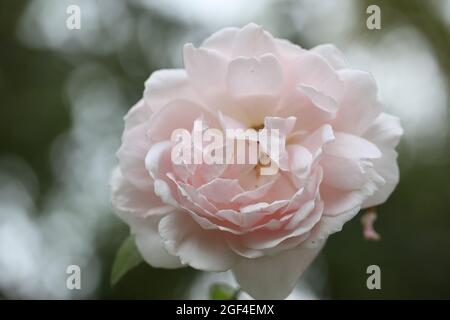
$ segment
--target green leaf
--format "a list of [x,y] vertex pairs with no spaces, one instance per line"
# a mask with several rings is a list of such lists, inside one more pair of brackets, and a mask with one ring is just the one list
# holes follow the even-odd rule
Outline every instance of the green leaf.
[[112,269],[110,281],[112,287],[129,271],[141,263],[143,260],[135,244],[134,237],[131,235],[129,235],[122,244],[116,254]]
[[227,284],[223,283],[215,283],[217,284],[213,284],[210,288],[210,299],[217,300],[236,300],[240,291],[239,289],[236,289]]

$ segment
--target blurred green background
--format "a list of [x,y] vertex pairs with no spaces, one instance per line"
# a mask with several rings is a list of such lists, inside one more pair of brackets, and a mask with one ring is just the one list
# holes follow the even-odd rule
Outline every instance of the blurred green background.
[[[287,38],[305,48],[328,42],[335,43],[346,55],[350,64],[373,73],[379,85],[379,95],[388,112],[399,115],[406,133],[399,148],[400,184],[388,202],[379,207],[376,228],[383,238],[378,242],[363,241],[359,217],[344,226],[343,231],[331,237],[322,253],[299,285],[297,298],[389,298],[450,298],[450,151],[449,147],[450,1],[385,1],[312,1],[170,0],[166,1],[142,0],[36,0],[30,1],[0,0],[0,298],[140,298],[191,298],[206,297],[208,283],[217,280],[214,275],[205,275],[188,268],[174,271],[155,269],[143,264],[130,272],[112,289],[108,283],[115,252],[128,233],[127,227],[112,214],[109,202],[108,178],[116,162],[114,154],[120,143],[123,114],[141,97],[144,83],[153,70],[181,66],[181,46],[187,42],[200,43],[207,35],[225,26],[242,26],[252,21],[262,25],[277,37]],[[82,290],[69,291],[66,287],[66,266],[78,264],[82,271]],[[366,268],[372,264],[380,265],[382,290],[368,290]],[[81,30],[66,29],[67,7],[72,3],[81,8]],[[368,30],[366,7],[376,3],[381,9],[381,30]],[[217,279],[228,279],[229,274]]]

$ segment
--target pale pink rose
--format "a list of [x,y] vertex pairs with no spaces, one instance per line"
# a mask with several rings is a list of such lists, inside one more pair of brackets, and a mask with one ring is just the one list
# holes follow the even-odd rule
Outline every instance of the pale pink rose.
[[[254,23],[241,28],[226,28],[212,35],[197,49],[191,43],[184,46],[184,68],[155,71],[146,82],[143,98],[126,115],[122,144],[118,152],[119,166],[112,178],[113,204],[117,213],[130,227],[143,258],[153,267],[176,268],[187,266],[208,271],[223,271],[231,269],[242,289],[256,298],[284,298],[290,293],[299,277],[317,255],[329,235],[338,231],[363,208],[376,206],[386,201],[398,182],[399,176],[395,150],[403,131],[397,118],[382,112],[374,79],[369,73],[350,68],[338,49],[328,44],[306,50],[285,40],[276,39]],[[259,167],[252,165],[175,165],[171,160],[171,133],[181,127],[191,132],[196,119],[202,119],[210,128],[275,128],[280,129],[284,161],[276,175],[259,175]]]

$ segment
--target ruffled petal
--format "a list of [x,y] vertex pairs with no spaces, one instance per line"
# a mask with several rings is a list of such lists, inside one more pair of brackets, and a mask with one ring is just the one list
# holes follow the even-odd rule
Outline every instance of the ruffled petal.
[[310,50],[320,55],[325,58],[330,65],[336,70],[343,69],[348,67],[348,64],[343,54],[335,45],[331,44],[323,44],[315,47]]
[[258,57],[268,53],[277,55],[277,49],[275,44],[274,39],[271,34],[266,31],[260,26],[253,23],[249,23],[237,32],[233,42],[232,52],[232,56],[235,57],[241,56],[248,57]]
[[240,57],[232,60],[228,67],[227,82],[228,88],[233,96],[237,97],[241,97],[259,95],[275,95],[279,93],[282,85],[283,77],[281,66],[277,59],[274,55],[267,54],[259,58],[254,58]]
[[163,216],[151,216],[142,221],[134,226],[131,231],[135,236],[136,245],[144,260],[149,264],[154,267],[173,269],[183,267],[183,265],[178,257],[171,254],[165,249],[163,241],[158,232],[158,226]]
[[381,113],[363,135],[363,137],[379,146],[383,148],[395,148],[398,144],[402,136],[404,131],[400,124],[400,121],[398,117],[384,113]]
[[172,101],[181,99],[194,101],[198,101],[199,99],[189,84],[186,71],[182,69],[164,69],[153,72],[145,83],[144,98],[145,102],[153,112],[158,110]]
[[168,252],[179,257],[182,263],[197,269],[209,271],[225,271],[231,268],[235,264],[237,257],[228,246],[222,234],[217,231],[209,231],[201,228],[187,213],[180,212],[170,214],[163,218],[159,225],[159,232],[164,241],[165,247]]
[[372,123],[380,114],[382,107],[377,97],[377,87],[374,79],[371,74],[359,70],[343,69],[338,72],[340,78],[344,81],[345,85],[343,97],[335,120],[333,120],[332,125],[335,130],[359,135],[366,131]]
[[383,150],[383,158],[373,160],[374,170],[383,178],[384,182],[373,195],[372,195],[364,202],[363,207],[364,208],[375,206],[384,203],[394,190],[398,183],[399,179],[399,170],[397,162],[397,154],[395,150]]

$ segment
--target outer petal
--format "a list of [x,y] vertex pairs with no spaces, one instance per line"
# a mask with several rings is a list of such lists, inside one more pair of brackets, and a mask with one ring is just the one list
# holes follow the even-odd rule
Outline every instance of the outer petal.
[[150,148],[152,142],[146,137],[147,125],[144,123],[131,128],[123,133],[122,144],[116,154],[119,161],[119,165],[123,176],[133,184],[139,188],[145,190],[152,186],[152,181],[148,173],[146,172],[144,160],[146,154]]
[[301,85],[297,88],[300,90],[307,96],[314,105],[325,112],[331,113],[335,113],[338,109],[338,102],[333,98],[329,96],[328,96],[312,87],[307,85]]
[[315,258],[325,242],[323,240],[320,245],[312,248],[301,246],[295,249],[285,251],[276,255],[263,257],[252,259],[242,259],[232,270],[242,289],[256,299],[283,299],[287,297],[293,289],[299,277],[306,269]]
[[170,269],[182,267],[183,265],[178,257],[168,253],[164,246],[163,241],[158,231],[158,226],[162,217],[161,215],[156,215],[154,216],[148,217],[140,223],[135,225],[134,226],[131,231],[135,236],[136,245],[138,249],[145,261],[154,267],[168,268]]
[[368,198],[364,204],[364,207],[368,207],[378,205],[386,201],[397,185],[399,180],[399,170],[397,162],[397,154],[395,150],[393,150],[397,145],[403,133],[403,130],[397,117],[382,113],[367,131],[364,135],[365,138],[375,143],[381,148],[383,156],[379,159],[375,159],[373,162],[375,171],[385,180],[385,184],[381,186],[372,196]]
[[203,229],[185,212],[179,212],[170,214],[162,219],[159,226],[159,232],[163,239],[167,250],[172,254],[178,256],[183,263],[197,269],[209,271],[225,271],[231,268],[235,263],[237,257],[228,246],[222,234],[218,231],[210,231]]
[[335,216],[331,216],[323,215],[321,220],[315,227],[309,240],[310,246],[315,247],[316,243],[327,239],[329,235],[341,231],[345,223],[353,218],[359,211],[359,207],[356,207],[340,214]]
[[355,135],[339,132],[335,132],[335,140],[325,146],[324,149],[325,153],[333,156],[351,159],[368,159],[379,158],[383,155],[376,145],[369,141],[365,139]]
[[299,46],[287,40],[283,39],[277,39],[279,38],[275,39],[275,43],[277,47],[277,50],[287,70],[292,61],[305,51],[305,49],[303,49]]
[[312,52],[305,52],[296,60],[292,67],[295,73],[294,76],[294,85],[305,85],[312,88],[333,99],[338,103],[341,101],[343,91],[345,84],[340,78],[337,73],[322,56]]
[[361,190],[349,191],[345,191],[331,187],[327,185],[321,185],[321,196],[325,204],[324,214],[335,216],[347,212],[356,208],[359,210],[361,208],[362,204],[367,198],[367,194]]
[[372,166],[372,163],[368,161],[362,161],[358,159],[350,159],[332,156],[325,154],[321,160],[321,165],[324,172],[324,183],[335,188],[343,190],[356,190],[362,188],[366,182],[371,178],[369,170]]
[[377,87],[374,79],[370,73],[357,70],[344,69],[338,72],[340,77],[345,82],[344,96],[336,117],[332,125],[335,130],[359,135],[366,131],[367,129],[378,116],[381,111],[381,105],[377,97]]
[[127,181],[121,174],[120,170],[117,167],[113,173],[111,181],[112,193],[112,201],[116,214],[129,225],[131,229],[131,233],[135,235],[136,244],[145,261],[154,267],[171,268],[176,268],[182,266],[179,258],[168,253],[165,249],[161,238],[158,232],[158,226],[160,219],[169,213],[173,212],[175,208],[163,204],[159,198],[150,190],[145,192],[137,188]]
[[384,203],[393,191],[397,185],[399,180],[399,170],[397,162],[397,154],[395,150],[384,150],[382,159],[375,159],[373,162],[375,171],[385,180],[385,183],[372,195],[364,202],[363,206],[364,208],[378,205]]
[[227,55],[231,55],[233,45],[236,35],[239,31],[239,28],[232,27],[228,27],[220,30],[214,33],[209,37],[205,39],[201,46],[206,48],[215,50],[223,53]]
[[251,23],[241,28],[225,28],[213,34],[202,43],[202,47],[216,50],[232,58],[240,56],[251,57],[257,57],[267,53],[277,53],[277,47],[275,44],[276,39],[261,27],[253,23]]
[[376,144],[380,147],[384,147],[395,148],[398,144],[403,133],[403,129],[400,124],[399,118],[382,112],[374,122],[363,135],[367,140],[371,141]]
[[297,119],[293,132],[305,133],[312,131],[324,125],[324,123],[329,123],[336,115],[337,102],[332,98],[315,89],[312,87],[304,85],[300,85],[287,92],[281,99],[278,109],[275,113],[278,116],[295,116]]
[[150,149],[145,158],[145,166],[148,171],[150,175],[153,179],[163,179],[167,178],[166,174],[171,171],[173,167],[171,159],[171,151],[174,143],[170,141],[163,141],[153,145]]
[[241,56],[250,57],[257,57],[269,53],[276,54],[277,50],[276,46],[274,42],[274,38],[266,31],[260,26],[253,23],[250,23],[238,31],[236,35],[233,43],[232,52],[233,57]]
[[183,51],[183,57],[184,63],[189,79],[193,84],[198,93],[202,95],[209,94],[207,95],[222,93],[225,88],[225,78],[226,68],[228,64],[227,58],[217,51],[200,48],[196,48],[191,44],[185,44]]
[[150,108],[143,99],[141,99],[131,108],[125,116],[124,118],[125,124],[125,130],[123,131],[128,131],[137,126],[145,122],[150,118],[152,111]]
[[146,190],[139,189],[124,178],[118,167],[113,172],[110,183],[112,191],[112,204],[117,215],[129,224],[135,221],[135,218],[142,218],[149,215],[166,213],[173,211],[173,208],[162,203],[159,197],[156,196],[153,191],[153,187],[150,187]]
[[153,112],[158,110],[173,100],[184,99],[194,101],[198,101],[198,98],[188,83],[188,77],[186,71],[182,69],[164,69],[153,72],[145,83],[144,100]]
[[319,45],[311,49],[311,51],[316,53],[320,55],[325,58],[330,65],[336,70],[342,69],[348,67],[348,64],[343,54],[342,53],[335,45],[331,44],[322,44],[324,45]]
[[228,68],[227,85],[232,95],[238,97],[258,95],[275,95],[279,93],[282,84],[283,78],[281,66],[276,57],[273,55],[268,54],[263,56],[259,59],[239,57],[231,62]]

